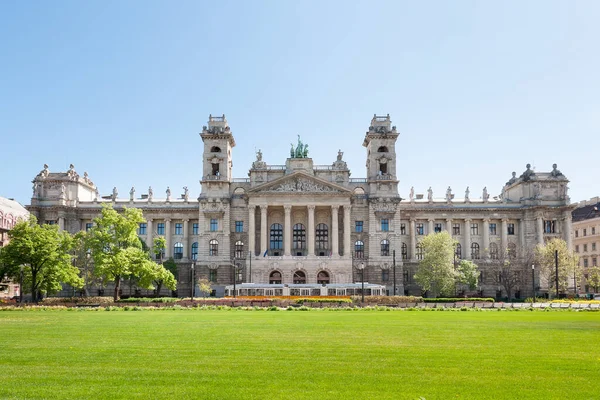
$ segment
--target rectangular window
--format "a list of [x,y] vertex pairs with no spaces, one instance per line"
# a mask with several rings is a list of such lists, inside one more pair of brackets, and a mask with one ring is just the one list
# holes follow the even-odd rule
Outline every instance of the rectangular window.
[[587,230],[585,227],[583,230],[583,235],[584,237],[587,236]]
[[579,237],[579,231],[577,230],[575,230],[575,236],[576,238]]
[[424,235],[424,224],[422,223],[416,223],[416,234],[419,235]]
[[355,232],[363,232],[363,221],[355,221]]
[[242,233],[244,231],[243,228],[243,221],[235,221],[235,232],[240,233]]
[[596,251],[596,242],[593,242],[592,245],[592,251]]
[[575,252],[579,253],[579,245],[576,245],[575,248]]
[[402,223],[400,228],[401,232],[401,235],[406,235],[406,224]]
[[50,225],[55,225],[56,223],[56,221],[54,220],[47,220],[46,219],[45,224]]
[[592,266],[595,266],[593,267],[597,266],[597,259],[598,258],[594,257],[592,259]]
[[381,280],[384,282],[389,281],[389,269],[382,269],[382,276]]
[[183,233],[183,224],[181,223],[176,223],[175,226],[175,235],[182,235]]
[[510,235],[515,235],[514,223],[511,223],[507,224],[507,234]]
[[[141,235],[146,235],[147,225],[146,223],[140,223],[139,225],[138,234]],[[88,225],[92,225],[90,224],[86,224],[86,232],[88,229]],[[91,226],[90,227],[91,229]]]
[[442,224],[440,223],[435,223],[434,228],[434,232],[437,233],[441,232],[442,230]]
[[471,226],[471,235],[478,235],[478,223],[472,223]]
[[489,226],[489,231],[490,235],[497,235],[497,230],[496,223],[490,223]]
[[595,232],[595,227],[592,227],[591,230],[591,235],[595,235],[596,231]]
[[387,232],[388,230],[389,232],[389,220],[387,219],[381,219],[381,231]]
[[197,223],[193,223],[192,230],[192,234],[194,235],[198,235],[199,233],[199,224]]
[[454,223],[452,228],[453,232],[453,235],[460,235],[460,224],[458,223]]
[[584,244],[583,247],[583,252],[587,252],[588,251],[588,247],[587,244]]
[[[546,220],[548,221],[544,221],[544,233],[550,234],[552,233],[556,233],[555,230],[555,221],[551,220]],[[584,237],[585,235],[585,228],[584,230]]]
[[209,269],[209,281],[213,283],[216,283],[217,281],[217,270],[211,269]]
[[587,267],[588,267],[588,260],[589,259],[585,258],[583,260],[584,265],[582,266]]
[[164,235],[165,233],[165,223],[158,223],[157,226],[157,234],[160,235]]
[[210,222],[210,231],[213,232],[217,231],[218,229],[218,220],[216,219],[211,219]]
[[[86,232],[92,229],[93,225],[93,223],[86,223],[85,228]],[[145,234],[145,226],[144,227],[144,233],[142,234]],[[140,223],[140,229],[141,227],[142,223],[141,225]],[[146,225],[147,224],[142,224],[144,225]]]

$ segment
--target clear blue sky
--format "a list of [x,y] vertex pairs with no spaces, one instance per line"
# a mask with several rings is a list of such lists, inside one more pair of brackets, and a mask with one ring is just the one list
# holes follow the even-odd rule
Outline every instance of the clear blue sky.
[[411,185],[421,194],[431,185],[436,196],[442,196],[449,185],[460,195],[468,184],[472,199],[479,196],[484,185],[495,196],[514,171],[522,173],[529,162],[539,171],[550,171],[554,162],[569,179],[572,202],[600,195],[598,157],[600,111],[600,2],[594,1],[409,1],[203,1],[56,1],[50,2],[0,1],[0,133],[2,150],[0,195],[29,205],[32,180],[46,162],[52,171],[66,171],[71,162],[82,176],[85,170],[105,195],[115,186],[124,198],[132,185],[141,193],[151,185],[156,197],[163,197],[167,185],[175,192],[187,185],[195,198],[200,192],[202,142],[198,134],[210,115],[226,115],[238,145],[233,150],[234,177],[246,177],[256,150],[262,149],[265,162],[282,165],[299,133],[316,164],[332,164],[340,147],[355,178],[364,177],[366,150],[361,144],[373,114],[389,114],[401,133],[397,145],[400,195],[407,198]]

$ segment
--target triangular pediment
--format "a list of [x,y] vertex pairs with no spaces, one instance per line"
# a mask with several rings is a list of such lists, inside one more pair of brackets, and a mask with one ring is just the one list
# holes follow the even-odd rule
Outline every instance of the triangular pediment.
[[261,194],[265,194],[269,193],[278,194],[284,193],[299,194],[351,194],[351,190],[344,187],[310,175],[300,171],[298,171],[261,185],[249,190],[248,193]]

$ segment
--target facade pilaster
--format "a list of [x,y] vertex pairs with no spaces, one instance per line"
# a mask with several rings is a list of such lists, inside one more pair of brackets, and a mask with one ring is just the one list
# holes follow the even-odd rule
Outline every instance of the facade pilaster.
[[470,219],[465,219],[465,229],[464,242],[464,246],[465,250],[464,251],[465,259],[469,260],[472,258],[471,255],[471,224],[472,220]]
[[261,215],[261,233],[260,231],[261,238],[261,256],[265,254],[267,251],[267,214],[268,206],[266,205],[260,205]]
[[350,233],[351,226],[350,221],[351,209],[351,205],[344,205],[344,231],[343,235],[344,239],[344,245],[343,256],[351,256],[351,231]]
[[333,205],[331,207],[332,229],[332,256],[336,257],[339,256],[339,246],[338,241],[339,235],[338,218],[338,214],[339,206]]
[[416,238],[415,223],[415,219],[411,217],[410,222],[410,259],[412,260],[416,260]]
[[307,237],[308,243],[308,256],[315,256],[315,205],[307,205],[308,213],[308,233]]
[[248,235],[248,248],[252,257],[256,256],[255,255],[255,213],[256,205],[248,205],[249,212]]
[[65,218],[61,216],[59,217],[58,218],[58,222],[59,230],[64,231],[65,229]]
[[446,219],[446,230],[452,237],[452,219]]
[[428,234],[434,233],[434,218],[429,218],[428,221],[428,230],[427,234]]
[[563,237],[567,244],[568,251],[572,251],[572,216],[571,211],[568,210],[564,212],[564,228]]
[[147,218],[147,229],[146,244],[152,255],[153,242],[153,219],[149,218],[148,220]]
[[283,226],[284,232],[284,256],[291,256],[291,235],[292,231],[291,222],[291,205],[284,205],[284,228]]
[[183,252],[183,260],[187,260],[189,256],[189,219],[184,219],[183,222],[183,247],[184,245]]
[[506,254],[508,246],[508,221],[505,217],[502,221],[501,242],[501,253],[504,257]]
[[525,241],[525,222],[522,218],[519,221],[519,235],[520,251],[522,256],[524,257],[526,248]]
[[483,255],[484,259],[489,259],[489,247],[490,243],[489,238],[489,218],[484,218],[483,221]]
[[172,252],[171,245],[172,247],[171,226],[171,219],[167,217],[164,221],[165,225],[165,237],[166,241],[165,258],[167,259],[172,256]]

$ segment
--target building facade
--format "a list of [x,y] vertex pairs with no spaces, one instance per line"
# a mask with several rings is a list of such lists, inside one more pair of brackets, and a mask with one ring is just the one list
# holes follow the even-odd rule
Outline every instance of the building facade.
[[[9,240],[8,231],[13,228],[16,223],[22,220],[29,218],[29,212],[19,203],[14,200],[2,197],[0,197],[0,247],[7,245]],[[0,298],[10,298],[19,296],[20,292],[19,284],[10,280],[5,277],[0,277]]]
[[600,256],[600,197],[596,197],[586,201],[580,202],[572,214],[573,224],[573,243],[575,252],[580,256],[579,264],[583,269],[584,279],[579,288],[586,293],[594,292],[596,288],[590,287],[586,279],[590,268],[597,267]]
[[399,196],[400,174],[396,149],[399,133],[388,116],[374,116],[361,144],[365,147],[366,178],[352,178],[340,150],[331,165],[315,165],[308,154],[308,147],[299,138],[283,165],[267,165],[259,150],[246,178],[233,178],[232,173],[232,150],[235,146],[235,139],[225,117],[211,117],[200,134],[204,147],[200,197],[191,199],[186,186],[180,196],[173,196],[169,187],[164,198],[155,198],[151,187],[139,197],[132,187],[128,198],[120,198],[116,187],[110,196],[101,196],[86,172],[81,178],[72,165],[68,172],[51,173],[46,166],[34,179],[34,193],[29,209],[41,222],[54,223],[71,232],[90,228],[103,203],[111,203],[115,208],[136,207],[142,209],[147,222],[139,226],[139,236],[151,247],[155,236],[165,236],[167,244],[166,257],[173,257],[179,266],[179,292],[190,293],[193,266],[196,279],[204,277],[210,280],[218,296],[234,281],[261,284],[340,284],[364,281],[385,285],[389,294],[422,294],[413,278],[422,255],[419,240],[429,233],[447,230],[457,241],[456,258],[473,259],[483,272],[478,293],[488,296],[502,295],[502,289],[486,271],[507,257],[523,268],[523,282],[517,294],[521,296],[531,296],[531,278],[526,278],[534,246],[554,237],[561,237],[571,244],[571,208],[567,192],[568,179],[554,165],[551,172],[534,172],[529,165],[519,177],[514,171],[512,177],[502,188],[500,197],[491,198],[485,187],[479,195],[472,195],[468,187],[463,196],[456,196],[450,187],[442,197],[435,197],[430,188],[426,194],[418,194],[411,188],[407,200]]

